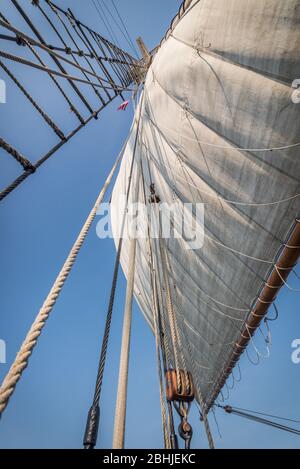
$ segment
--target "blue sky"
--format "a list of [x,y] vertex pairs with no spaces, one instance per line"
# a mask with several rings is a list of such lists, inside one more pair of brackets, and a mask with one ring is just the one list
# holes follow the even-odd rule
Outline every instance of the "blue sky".
[[[101,115],[98,121],[93,121],[21,186],[0,204],[0,296],[1,300],[0,337],[7,343],[7,365],[0,364],[0,380],[4,376],[37,313],[82,225],[127,135],[132,119],[132,108],[123,113],[115,111],[120,101],[114,101]],[[81,448],[86,416],[91,401],[113,269],[115,252],[113,242],[97,238],[94,224],[36,349],[11,401],[0,422],[0,448]],[[300,338],[299,317],[299,293],[291,292],[285,288],[278,298],[280,316],[277,322],[271,324],[273,339],[271,358],[256,366],[250,364],[245,355],[241,361],[242,381],[236,385],[228,401],[232,405],[300,419],[299,380],[300,365],[293,364],[291,358],[293,339]],[[134,308],[128,399],[126,448],[158,448],[162,446],[162,438],[154,339],[136,304]],[[7,80],[7,105],[0,104],[0,118],[1,134],[33,162],[56,140],[11,82]],[[214,420],[210,418],[216,446],[220,448],[299,448],[299,437],[230,416],[217,409],[216,416],[223,437],[219,437]],[[134,38],[141,35],[150,49],[160,41],[181,2],[174,0],[117,0],[118,5]],[[101,421],[98,447],[111,447],[125,289],[125,281],[121,273],[114,312],[101,404]],[[64,129],[69,128],[73,121],[46,85],[42,73],[9,64],[12,69]],[[90,0],[57,0],[58,5],[71,8],[82,20],[104,35],[105,31]],[[1,150],[0,173],[1,188],[20,173],[18,164]],[[191,417],[194,428],[193,447],[208,447],[195,408]],[[28,32],[8,0],[1,0],[1,9],[6,16]],[[19,0],[31,12],[30,0]],[[299,288],[299,281],[295,278],[290,281]],[[0,68],[0,79],[6,79],[4,72]],[[120,36],[120,46],[127,47]]]

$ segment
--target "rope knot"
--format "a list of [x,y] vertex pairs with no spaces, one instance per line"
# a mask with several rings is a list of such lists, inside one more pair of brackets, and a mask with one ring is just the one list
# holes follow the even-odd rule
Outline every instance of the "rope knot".
[[24,38],[21,36],[17,34],[16,37],[16,41],[17,45],[22,46],[26,46],[26,42]]

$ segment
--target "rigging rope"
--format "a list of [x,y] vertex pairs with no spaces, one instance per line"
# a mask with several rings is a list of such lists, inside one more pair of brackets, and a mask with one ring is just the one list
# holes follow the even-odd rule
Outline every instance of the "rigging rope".
[[[63,61],[77,69],[99,79],[100,80],[108,84],[111,84],[111,82],[89,70],[59,54],[46,45],[42,43],[37,41],[16,28],[9,24],[8,24],[0,19],[0,26],[2,26],[18,35],[23,39],[27,41],[32,45],[40,48],[49,54],[55,59],[58,59]],[[21,63],[25,63],[26,65],[37,66],[37,65],[20,57],[16,57]],[[66,72],[61,70],[62,72],[62,76],[70,76]],[[3,50],[1,54],[4,54]]]
[[[162,367],[160,351],[162,347],[161,340],[161,335],[159,332],[159,314],[157,300],[157,292],[156,285],[155,270],[153,262],[153,257],[151,253],[151,262],[149,265],[153,306],[153,315],[155,330],[154,329],[155,334],[156,348],[157,364],[159,380],[160,398],[161,409],[162,417],[162,423],[164,436],[165,446],[166,450],[171,448],[172,434],[169,439],[170,430],[168,428],[166,414],[165,399],[164,401],[165,391],[163,378],[162,371]],[[148,235],[148,240],[151,252],[151,245],[150,240]]]
[[[122,222],[121,235],[119,240],[116,258],[109,302],[106,319],[105,328],[103,336],[98,368],[94,393],[93,402],[88,414],[83,444],[85,449],[92,449],[96,446],[99,426],[100,411],[99,407],[104,371],[106,361],[108,341],[110,333],[112,316],[114,304],[120,261],[121,252],[123,243],[123,234],[125,223],[126,211],[125,209]],[[135,159],[133,155],[126,194],[126,206],[127,208],[132,181],[134,162]],[[125,148],[129,140],[129,136],[124,145],[121,153],[123,154]]]
[[[188,340],[187,339],[187,333],[182,334],[186,344],[192,364],[193,374],[194,378],[196,381],[198,398],[201,409],[206,433],[210,449],[214,449],[214,443],[210,428],[209,422],[208,421],[207,414],[205,411],[205,406],[204,401],[201,390],[199,381],[198,376],[193,358],[193,354]],[[181,323],[185,325],[184,318],[180,310]],[[177,301],[177,305],[179,304],[178,299],[177,293],[177,289],[175,289]],[[174,278],[171,272],[171,276],[174,283]],[[177,307],[177,311],[179,311],[179,307]],[[170,260],[168,260],[169,264],[170,267]],[[167,256],[168,259],[168,253]]]
[[[59,83],[53,75],[49,72],[48,74],[51,79],[58,89],[68,104],[71,112],[73,112],[81,123],[82,125],[84,122],[84,120],[75,106],[71,101]],[[32,53],[37,59],[42,66],[46,67],[45,63],[43,61],[40,56],[34,49],[31,45],[31,44],[27,42],[27,45],[29,49],[30,49]]]
[[[251,411],[246,412],[234,407],[230,406],[223,406],[217,403],[216,406],[223,409],[226,413],[230,414],[234,414],[247,419],[254,421],[254,422],[263,424],[291,433],[295,434],[300,436],[300,430],[269,420],[264,418],[258,417],[259,413],[255,413]],[[273,417],[278,418],[284,420],[289,420],[280,417]],[[298,421],[293,420],[289,419],[292,421],[299,423]],[[262,413],[259,415],[268,415]]]
[[25,171],[35,172],[35,169],[31,162],[22,155],[2,138],[0,136],[0,147],[2,148],[14,158],[17,162],[21,164]]
[[[71,51],[64,39],[55,26],[47,14],[40,5],[38,2],[37,6],[38,8],[59,38],[65,49],[61,50],[65,52],[71,54],[76,64],[81,68],[79,63],[75,56],[76,51]],[[61,16],[57,10],[55,10],[53,6],[49,4],[50,7],[55,14],[62,25],[66,33],[73,43],[77,49],[77,53],[79,56],[83,56],[86,62],[89,66],[92,72],[96,73],[95,72],[88,59],[84,53],[79,48],[70,32]],[[93,87],[94,92],[103,104],[105,103],[104,99],[101,96],[97,89]],[[82,69],[82,72],[86,79],[90,81],[88,76]],[[53,50],[59,49],[52,46],[48,46]],[[98,79],[99,83],[101,84],[99,77]]]
[[86,238],[93,221],[96,215],[98,206],[101,203],[110,184],[114,174],[122,157],[123,153],[121,152],[105,182],[103,187],[76,240],[67,258],[39,312],[17,354],[15,359],[3,381],[0,390],[0,417],[8,404],[9,400],[14,392],[17,384],[21,377],[24,370],[28,366],[29,359],[46,323],[69,274],[75,262],[79,252]]
[[[66,11],[59,7],[49,0],[45,0],[45,3],[50,10],[50,16],[42,3],[37,1],[32,2],[36,11],[46,20],[57,37],[65,47],[61,48],[64,54],[57,53],[55,46],[51,46],[42,36],[40,32],[33,22],[31,16],[27,14],[18,0],[10,0],[29,28],[32,34],[27,35],[11,24],[0,11],[0,26],[15,34],[14,41],[20,46],[26,46],[34,56],[33,60],[27,57],[20,57],[5,51],[0,52],[0,57],[7,57],[1,63],[15,84],[40,114],[46,122],[60,138],[60,142],[56,143],[33,164],[28,166],[26,161],[21,159],[22,155],[15,152],[11,153],[14,158],[21,163],[25,171],[0,192],[1,201],[15,189],[89,122],[93,119],[97,119],[100,112],[117,96],[122,96],[122,91],[131,90],[131,84],[136,75],[135,67],[139,65],[130,54],[124,52],[76,19],[70,10]],[[46,73],[61,94],[71,110],[79,120],[81,124],[64,134],[49,116],[42,109],[6,66],[6,60],[12,60],[37,69]],[[101,105],[94,111],[84,95],[76,85],[76,81],[89,85],[100,99]],[[88,110],[89,114],[87,118],[83,118],[64,90],[65,85],[70,85],[70,92],[74,91],[77,96]],[[78,46],[78,56],[88,63],[87,67],[82,66],[72,53],[72,49],[68,46],[69,39],[76,43],[73,39],[76,35],[72,33],[72,27],[80,39]],[[63,68],[62,61],[79,70],[78,76],[73,76]],[[57,67],[50,68],[38,53],[38,49],[54,62]],[[86,50],[85,45],[90,53],[90,59],[95,59],[100,68],[95,71],[91,62],[85,55]],[[60,86],[59,77],[64,78],[65,83]],[[115,63],[120,60],[125,64]],[[113,78],[110,74],[110,70],[114,73]],[[101,60],[107,60],[106,65]],[[96,78],[94,80],[90,79],[91,76]],[[9,36],[4,38],[10,40]]]
[[[48,49],[51,51],[47,46],[45,41],[42,36],[33,23],[30,18],[22,8],[19,4],[17,0],[10,0],[33,32],[40,42],[40,47]],[[89,103],[80,90],[70,78],[68,81],[74,91],[91,114],[93,111]],[[59,60],[55,55],[54,50],[50,55],[51,58],[56,65],[63,74],[67,74],[65,69]],[[3,26],[7,28],[12,28],[12,27],[4,23]],[[66,60],[63,57],[62,60]],[[21,38],[23,33],[21,33]],[[1,19],[0,22],[1,24]],[[17,32],[19,31],[14,31]]]
[[[134,53],[135,55],[136,53],[136,48],[134,47],[130,38],[128,39],[127,33],[123,31],[119,24],[116,20],[108,6],[104,1],[105,0],[97,0],[99,4],[100,1],[107,11],[115,24],[127,43]],[[115,4],[114,7],[116,10],[118,14],[118,16],[120,16],[117,10]]]
[[125,32],[132,47],[133,52],[136,54],[136,57],[140,56],[135,45],[133,41],[132,40],[127,28],[123,19],[114,1],[115,0],[111,0],[111,2],[115,10],[120,21],[124,28]]
[[62,140],[52,148],[39,160],[33,165],[33,169],[26,170],[8,186],[0,192],[0,201],[2,200],[14,190],[29,176],[42,165],[55,153],[67,142],[78,132],[91,120],[96,117],[102,108],[102,106],[98,111],[94,112],[67,136],[65,140]]
[[[132,313],[132,306],[134,290],[134,285],[136,258],[137,240],[135,235],[130,238],[129,255],[129,261],[127,277],[126,297],[125,302],[122,336],[118,382],[117,399],[115,409],[115,414],[113,438],[113,449],[124,449],[126,418],[127,394],[129,361],[131,331]],[[140,160],[136,161],[136,156],[138,145],[139,133],[141,121],[142,110],[144,103],[144,93],[141,97],[139,113],[132,155],[132,171],[135,162],[137,167],[135,185],[132,203],[138,201],[140,186]],[[144,130],[142,125],[141,132]]]
[[[158,375],[159,381],[160,401],[162,420],[163,433],[165,446],[166,449],[176,449],[176,437],[173,430],[174,426],[174,422],[172,420],[172,416],[169,415],[169,423],[167,420],[167,415],[164,397],[165,393],[164,382],[162,372],[162,368],[166,374],[167,369],[166,356],[163,343],[164,339],[161,329],[160,315],[157,289],[156,274],[154,262],[153,251],[150,239],[150,227],[149,216],[148,219],[148,227],[147,231],[148,233],[147,238],[149,250],[149,262],[148,262],[150,273],[150,278],[152,297],[153,310],[154,328],[156,347],[156,352]],[[141,161],[141,176],[144,201],[145,207],[147,203],[145,188],[145,185],[142,160]],[[161,353],[162,355],[164,367],[162,366]]]
[[236,407],[233,408],[236,410],[241,411],[249,413],[263,416],[277,419],[279,420],[288,421],[288,422],[300,424],[300,420],[293,419],[289,418],[281,417],[276,415],[260,412],[254,411],[247,409]]
[[[96,60],[103,73],[104,73],[109,82],[114,90],[115,93],[117,93],[118,86],[115,83],[113,79],[108,71],[102,63],[100,59],[97,55],[96,51],[91,42],[85,33],[79,22],[77,22],[75,17],[71,11],[69,8],[67,17],[69,21],[75,32],[90,53],[93,53]],[[107,92],[108,96],[110,95]]]
[[118,41],[112,29],[109,21],[103,9],[102,5],[94,0],[92,0],[94,6],[100,18],[106,29],[111,40],[117,44],[118,44]]
[[99,426],[100,412],[99,404],[102,387],[103,377],[106,360],[108,342],[110,333],[112,316],[119,269],[122,244],[123,239],[120,237],[115,263],[113,277],[108,308],[107,313],[104,333],[103,336],[100,356],[94,394],[93,403],[88,414],[85,432],[83,442],[85,449],[92,449],[96,446]]
[[[114,90],[115,88],[119,91],[134,91],[130,88],[126,87],[119,87],[118,85],[112,86],[107,86],[93,82],[89,80],[84,79],[71,75],[51,69],[42,65],[37,64],[31,61],[15,55],[2,51],[0,51],[0,56],[9,60],[26,65],[44,72],[61,77],[73,82],[74,81],[92,86],[106,90]],[[87,70],[83,69],[82,72]],[[90,74],[93,72],[89,72]]]
[[[176,370],[176,374],[178,381],[178,385],[180,389],[181,385],[181,381],[179,369],[177,351],[176,340],[178,340],[179,347],[181,355],[183,361],[183,365],[185,373],[187,372],[183,350],[176,316],[174,312],[174,307],[171,294],[170,285],[168,279],[168,269],[171,269],[170,261],[168,260],[167,251],[164,246],[161,236],[161,226],[159,221],[159,226],[160,233],[159,244],[162,269],[165,287],[165,292],[167,297],[166,301],[172,340],[173,348]],[[206,413],[204,413],[204,424],[210,448],[213,449],[214,445]],[[198,396],[200,404],[204,410],[204,401],[201,393],[197,375],[195,368],[193,372],[197,381],[198,387]],[[189,350],[190,356],[193,357],[189,348]],[[149,167],[149,174],[151,178],[150,171],[150,165]],[[159,213],[157,216],[158,220],[159,220]],[[154,204],[155,206],[158,204]]]
[[[0,66],[14,82],[16,85],[21,91],[33,106],[39,113],[47,124],[50,126],[55,133],[61,140],[65,140],[65,136],[64,134],[48,115],[46,114],[32,97],[26,90],[23,86],[11,71],[7,68],[5,64],[0,60]],[[0,55],[2,54],[0,50]],[[26,169],[25,166],[24,169]]]

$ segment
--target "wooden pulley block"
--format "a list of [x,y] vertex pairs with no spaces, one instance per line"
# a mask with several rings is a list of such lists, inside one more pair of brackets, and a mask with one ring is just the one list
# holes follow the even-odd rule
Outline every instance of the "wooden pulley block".
[[190,372],[186,372],[183,370],[177,370],[180,374],[180,380],[178,380],[177,373],[178,372],[174,369],[166,371],[166,396],[168,401],[180,401],[189,402],[193,401],[195,394],[194,390],[194,386],[192,376]]

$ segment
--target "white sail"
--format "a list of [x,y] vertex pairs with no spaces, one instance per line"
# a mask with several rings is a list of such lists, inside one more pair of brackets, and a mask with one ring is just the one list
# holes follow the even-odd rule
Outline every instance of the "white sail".
[[[135,164],[142,158],[146,191],[149,196],[150,174],[158,195],[163,202],[188,202],[205,204],[205,223],[204,244],[202,248],[186,250],[181,239],[166,240],[171,266],[169,276],[179,323],[183,338],[183,351],[188,368],[196,367],[198,380],[204,399],[208,399],[242,329],[244,323],[264,284],[280,250],[299,215],[300,171],[300,108],[292,85],[300,76],[300,0],[225,0],[186,1],[186,10],[177,18],[154,58],[147,75],[144,90]],[[149,324],[153,325],[153,313],[147,240],[139,238],[136,263],[135,296]],[[136,124],[127,147],[112,197],[112,202],[115,207],[126,192],[133,152]],[[125,239],[121,259],[123,270],[127,273],[128,243]],[[121,217],[114,211],[112,222],[115,233],[120,226]],[[142,189],[139,200],[143,202]],[[187,342],[192,353],[188,353]]]

